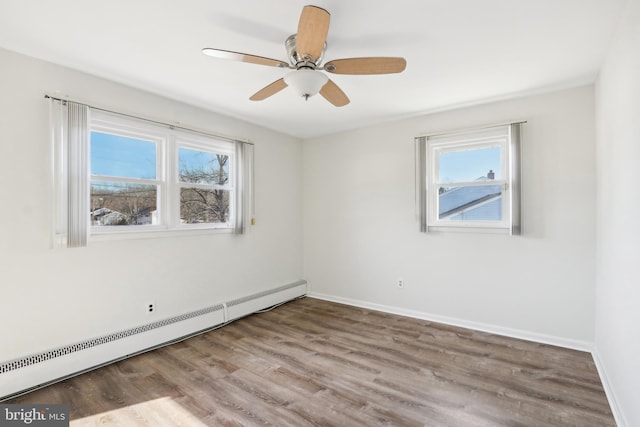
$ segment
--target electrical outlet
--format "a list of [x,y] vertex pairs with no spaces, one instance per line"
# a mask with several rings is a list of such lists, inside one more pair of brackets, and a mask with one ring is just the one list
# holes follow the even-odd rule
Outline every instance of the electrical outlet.
[[404,287],[404,283],[402,278],[399,278],[397,281],[397,286],[399,289],[403,289]]
[[155,304],[153,301],[146,303],[146,311],[148,314],[152,314],[155,312],[156,308]]

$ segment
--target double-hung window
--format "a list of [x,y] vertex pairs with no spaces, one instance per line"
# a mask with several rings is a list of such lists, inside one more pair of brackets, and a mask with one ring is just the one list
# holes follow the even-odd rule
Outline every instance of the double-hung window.
[[176,143],[177,154],[176,156],[177,164],[174,170],[176,170],[174,197],[176,201],[174,207],[179,210],[172,216],[179,220],[180,225],[199,225],[211,227],[230,227],[234,207],[233,198],[234,193],[233,166],[234,155],[231,146],[219,143],[206,144],[193,140],[178,139]]
[[520,178],[519,169],[520,147],[520,124],[512,124],[468,131],[442,134],[417,138],[418,190],[418,201],[422,231],[482,231],[520,234]]
[[91,231],[95,233],[155,229],[232,228],[235,208],[235,147],[233,142],[154,125],[103,113],[93,113],[91,118],[90,155],[91,182],[90,189]]
[[[253,157],[252,145],[144,120],[70,104],[68,113],[66,103],[59,102],[52,106],[54,184],[56,204],[55,241],[70,246],[84,246],[89,235],[115,235],[183,230],[226,229],[241,233],[252,215]],[[78,123],[73,122],[72,108],[78,107],[87,111]]]
[[90,135],[90,225],[96,231],[103,228],[120,228],[124,226],[156,226],[162,223],[160,204],[164,190],[165,172],[161,166],[166,139],[162,134],[129,129],[115,123],[95,120],[92,124]]

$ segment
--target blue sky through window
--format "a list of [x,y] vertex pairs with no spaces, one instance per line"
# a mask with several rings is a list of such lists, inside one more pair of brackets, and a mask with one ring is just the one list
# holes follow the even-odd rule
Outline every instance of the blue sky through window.
[[[217,154],[212,152],[185,148],[179,148],[179,173],[182,176],[191,172],[203,172],[203,175],[200,175],[198,180],[202,183],[219,183],[218,173],[220,164],[219,164]],[[229,163],[224,163],[222,172],[223,176],[228,176]]]
[[91,132],[91,174],[129,178],[156,179],[156,156],[157,148],[154,142],[125,137],[97,132]]
[[[155,142],[94,131],[91,135],[91,174],[126,178],[149,179],[156,179],[156,169],[157,147]],[[205,174],[198,174],[197,181],[201,183],[220,183],[218,158],[216,153],[212,152],[185,148],[179,148],[179,171],[181,175],[191,172],[201,172]],[[228,177],[229,171],[228,161],[223,167],[222,178]]]
[[501,179],[501,147],[489,147],[485,148],[444,152],[439,155],[439,182],[472,182],[485,175],[491,170],[495,173],[495,179]]

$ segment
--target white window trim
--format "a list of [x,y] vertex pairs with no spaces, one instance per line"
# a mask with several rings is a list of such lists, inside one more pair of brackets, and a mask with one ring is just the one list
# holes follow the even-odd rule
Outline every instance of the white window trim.
[[[92,180],[101,180],[115,182],[135,183],[157,185],[158,190],[158,204],[160,213],[158,225],[132,225],[125,227],[99,227],[90,225],[89,238],[93,240],[100,236],[162,231],[168,228],[162,224],[165,204],[167,204],[166,167],[164,167],[168,140],[167,135],[156,127],[127,118],[104,112],[97,111],[92,113],[91,119],[89,124],[90,132],[99,132],[152,142],[156,143],[156,179],[123,178],[119,177],[99,175],[88,175],[89,188]],[[90,151],[87,160],[90,172]]]
[[[156,143],[156,180],[140,179],[93,175],[88,176],[89,184],[92,179],[101,179],[116,182],[135,182],[158,185],[158,225],[133,225],[118,227],[90,226],[89,240],[113,240],[123,238],[153,238],[184,231],[197,232],[233,232],[235,213],[235,169],[235,155],[233,143],[169,128],[102,111],[91,112],[90,130],[150,141]],[[229,220],[225,223],[191,224],[181,224],[179,220],[179,191],[182,186],[206,188],[208,189],[217,187],[230,191],[230,205]],[[181,147],[212,152],[229,156],[229,184],[224,186],[196,184],[182,185],[178,182],[177,174],[178,168],[178,152]]]
[[[520,134],[522,121],[493,125],[480,128],[416,137],[416,198],[417,214],[421,232],[459,232],[492,233],[517,235],[521,234],[520,219],[520,165],[521,147]],[[502,185],[502,207],[503,217],[502,221],[457,221],[439,220],[438,215],[438,188],[443,185],[467,186]],[[440,152],[461,149],[471,146],[481,148],[500,146],[502,155],[500,177],[489,184],[485,181],[459,182],[438,182],[439,171],[437,157]]]
[[[171,216],[168,229],[180,229],[184,230],[191,229],[232,229],[236,226],[234,222],[236,205],[235,199],[236,189],[236,172],[235,151],[232,144],[195,135],[186,135],[182,133],[177,133],[171,140],[173,150],[167,161],[173,166],[168,168],[170,175],[167,180],[170,194],[173,200],[179,200],[179,193],[181,188],[221,189],[229,192],[230,207],[229,220],[225,223],[193,224],[181,224],[179,221],[179,204],[174,203],[169,207]],[[179,169],[179,148],[184,148],[209,152],[226,155],[228,156],[229,174],[229,182],[225,185],[186,183],[179,183],[177,173]]]
[[[479,228],[496,229],[507,229],[509,225],[510,209],[508,201],[509,185],[509,173],[508,162],[501,158],[499,176],[503,177],[492,182],[481,181],[439,182],[439,166],[438,157],[441,153],[459,151],[472,147],[476,149],[499,147],[503,156],[508,155],[508,134],[492,133],[492,135],[472,136],[476,133],[464,134],[451,138],[440,138],[433,141],[427,138],[427,154],[430,173],[427,180],[428,208],[428,228],[441,227],[467,229]],[[439,219],[439,199],[438,188],[442,186],[450,186],[454,187],[485,186],[500,185],[503,191],[502,206],[503,219],[499,221],[455,221]]]

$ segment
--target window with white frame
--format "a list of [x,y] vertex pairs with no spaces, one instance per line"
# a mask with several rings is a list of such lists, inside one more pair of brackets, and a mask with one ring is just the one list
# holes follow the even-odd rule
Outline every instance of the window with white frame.
[[232,179],[233,175],[233,154],[228,147],[219,144],[209,145],[198,144],[195,140],[190,141],[178,140],[176,146],[178,151],[177,155],[176,198],[179,211],[175,213],[175,217],[179,219],[181,224],[225,225],[230,226],[234,206],[233,201],[233,193],[235,185]]
[[245,217],[252,216],[253,150],[250,144],[221,138],[118,114],[92,109],[77,103],[52,101],[52,122],[55,225],[55,243],[70,246],[85,246],[88,234],[99,235],[170,230],[226,229],[242,233],[247,222]]
[[449,133],[417,138],[418,174],[418,198],[421,226],[421,231],[476,231],[507,232],[520,235],[520,180],[519,169],[520,147],[520,123],[461,132]]
[[159,208],[159,198],[164,190],[165,172],[162,167],[162,157],[166,141],[162,134],[135,132],[119,126],[115,123],[93,123],[90,135],[90,223],[92,227],[112,227],[154,225],[160,225]]
[[233,227],[234,195],[235,188],[234,175],[234,143],[200,135],[195,135],[146,123],[136,123],[129,119],[103,113],[93,113],[91,119],[90,150],[90,204],[92,232],[97,233],[119,229],[167,228],[171,229],[202,228],[229,228]]

